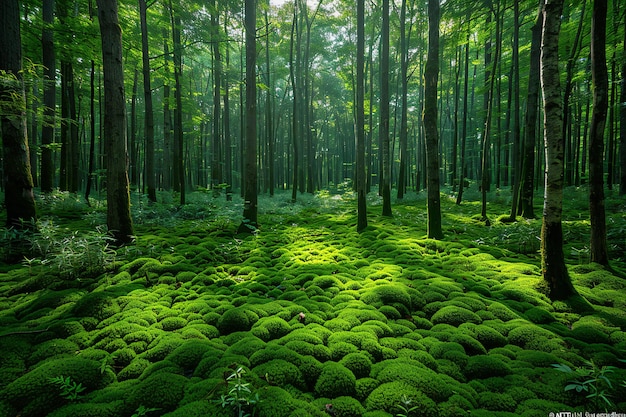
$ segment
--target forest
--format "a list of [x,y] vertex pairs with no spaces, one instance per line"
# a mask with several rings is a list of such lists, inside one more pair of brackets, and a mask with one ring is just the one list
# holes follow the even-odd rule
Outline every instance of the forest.
[[0,5],[0,169],[2,173],[0,226],[0,417],[258,416],[263,417],[467,417],[626,416],[626,6],[621,0],[457,1],[435,0],[1,0]]

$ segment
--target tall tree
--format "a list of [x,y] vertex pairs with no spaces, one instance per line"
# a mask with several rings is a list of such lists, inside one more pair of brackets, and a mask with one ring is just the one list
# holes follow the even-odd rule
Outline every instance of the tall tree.
[[245,138],[244,187],[244,199],[243,220],[238,229],[239,232],[252,233],[258,226],[258,201],[257,188],[258,184],[257,161],[257,123],[256,60],[257,56],[256,33],[256,0],[245,0],[245,32],[246,66],[246,99]]
[[54,179],[53,156],[52,145],[54,141],[56,102],[56,63],[53,25],[54,21],[55,0],[44,0],[42,4],[43,21],[42,40],[42,61],[44,68],[43,103],[42,148],[41,146],[41,176],[40,183],[41,191],[45,193],[51,192],[54,186]]
[[6,227],[21,228],[28,225],[23,222],[36,221],[36,208],[34,198],[26,124],[26,106],[22,72],[21,40],[20,25],[20,9],[18,0],[3,0],[0,4],[0,21],[2,29],[0,35],[0,72],[4,72],[0,81],[0,125],[4,166],[3,177],[5,197],[4,201],[7,212]]
[[222,83],[221,79],[222,71],[222,63],[220,47],[220,31],[221,27],[219,21],[219,3],[213,0],[211,4],[211,40],[213,56],[213,119],[212,124],[213,147],[211,169],[211,182],[214,192],[218,192],[220,184],[224,181],[221,167],[222,162],[221,117],[221,93]]
[[544,118],[543,125],[543,132],[545,147],[545,159],[546,163],[544,200],[541,236],[541,253],[543,278],[548,288],[548,295],[552,300],[566,299],[576,294],[565,264],[563,249],[562,216],[564,163],[564,139],[562,130],[563,112],[559,65],[559,43],[560,23],[563,7],[563,0],[547,0],[544,5],[543,16],[541,67],[541,84],[543,95]]
[[623,47],[621,75],[621,91],[620,102],[622,105],[620,107],[620,153],[619,151],[620,159],[620,182],[619,195],[626,195],[626,107],[623,103],[626,103],[626,30],[623,30],[623,34],[624,38],[622,43]]
[[467,127],[468,121],[468,100],[469,78],[469,66],[470,56],[469,51],[471,30],[470,21],[470,14],[468,11],[467,18],[468,26],[465,45],[464,72],[463,112],[462,119],[461,145],[459,179],[459,190],[457,195],[456,204],[459,205],[462,200],[465,180],[466,160]]
[[426,146],[427,180],[427,191],[428,221],[427,233],[429,238],[439,239],[443,238],[441,215],[440,186],[439,177],[438,133],[437,120],[438,115],[437,108],[437,91],[439,67],[439,30],[440,8],[439,0],[428,0],[428,50],[424,73],[425,86],[424,91],[424,99],[423,122]]
[[407,173],[406,171],[408,155],[407,149],[408,145],[408,61],[408,36],[406,26],[406,22],[407,0],[401,0],[400,19],[400,63],[401,67],[400,72],[401,94],[401,116],[399,136],[399,143],[400,147],[399,152],[400,161],[399,166],[398,181],[397,198],[402,199],[405,194]]
[[365,52],[365,7],[364,0],[357,0],[356,4],[357,14],[357,46],[356,61],[355,112],[356,159],[357,199],[357,231],[362,231],[367,227],[366,184],[365,147],[365,132],[364,95],[365,91],[364,84]]
[[382,18],[381,41],[380,70],[380,119],[379,132],[380,142],[382,146],[381,152],[382,160],[382,195],[383,201],[382,216],[392,216],[391,201],[391,159],[390,148],[389,83],[389,0],[382,0]]
[[523,147],[521,181],[520,193],[521,207],[521,215],[525,218],[535,218],[533,203],[534,186],[535,150],[536,146],[538,111],[540,88],[540,53],[543,22],[543,13],[544,1],[540,0],[537,17],[531,31],[530,64],[528,79],[528,86],[526,103],[525,124],[525,134]]
[[155,154],[154,133],[154,120],[150,72],[150,63],[148,41],[147,10],[146,0],[139,0],[140,23],[141,27],[142,53],[142,64],[145,116],[144,120],[145,126],[144,132],[145,136],[145,172],[148,200],[152,202],[156,202]]
[[594,0],[593,5],[591,33],[591,62],[593,93],[593,107],[590,131],[589,154],[589,191],[591,230],[590,253],[590,261],[604,265],[608,265],[608,254],[606,234],[605,204],[603,172],[604,134],[608,105],[608,74],[606,62],[606,34],[607,0]]
[[125,107],[124,78],[122,59],[122,34],[118,18],[118,9],[117,0],[97,0],[99,21],[101,36],[104,80],[104,134],[107,157],[107,225],[110,232],[118,244],[130,243],[133,238],[133,225],[130,213],[130,196],[129,192],[127,138]]
[[512,85],[513,129],[513,143],[512,160],[513,164],[512,177],[513,196],[511,206],[510,219],[515,221],[518,210],[519,191],[521,180],[520,176],[521,172],[521,140],[520,117],[520,94],[519,90],[520,86],[519,55],[519,21],[520,17],[519,2],[514,1],[514,17],[512,59],[511,70],[513,73]]
[[180,192],[180,204],[184,206],[186,199],[183,132],[183,125],[182,120],[183,116],[182,101],[182,54],[181,31],[181,22],[180,15],[173,8],[172,0],[169,1],[170,17],[170,21],[172,29],[173,53],[175,88],[174,94],[176,103],[174,113],[173,138],[173,161],[172,166],[173,190]]

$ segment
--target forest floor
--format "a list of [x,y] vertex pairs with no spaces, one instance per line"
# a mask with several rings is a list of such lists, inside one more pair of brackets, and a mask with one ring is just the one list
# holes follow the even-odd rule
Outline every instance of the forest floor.
[[[115,250],[107,246],[104,205],[94,199],[92,208],[66,193],[39,199],[40,218],[38,234],[27,237],[28,249],[43,256],[26,256],[20,264],[0,264],[0,417],[255,416],[265,417],[502,416],[544,417],[557,412],[626,412],[626,280],[618,275],[626,272],[626,205],[614,194],[607,199],[608,244],[615,274],[588,262],[589,226],[586,189],[566,189],[564,220],[564,249],[571,278],[581,296],[565,302],[551,302],[542,292],[539,250],[540,220],[499,221],[511,210],[508,190],[489,193],[490,227],[480,221],[480,203],[469,200],[457,206],[449,190],[442,200],[444,240],[426,239],[426,201],[423,193],[394,202],[392,218],[381,217],[382,203],[376,195],[368,197],[369,228],[357,234],[354,195],[345,190],[298,196],[298,203],[291,203],[287,194],[259,198],[259,230],[250,235],[234,235],[241,220],[241,199],[228,203],[205,192],[191,193],[184,207],[176,207],[170,194],[159,194],[160,204],[149,204],[135,196],[132,208],[137,236],[135,244]],[[1,255],[12,258],[25,247],[15,247],[19,235],[3,230]],[[464,196],[479,202],[479,194],[469,189]]]

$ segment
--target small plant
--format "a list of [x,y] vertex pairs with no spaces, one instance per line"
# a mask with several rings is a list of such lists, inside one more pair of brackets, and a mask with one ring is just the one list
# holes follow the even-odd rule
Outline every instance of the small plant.
[[403,394],[400,399],[400,403],[397,407],[402,411],[398,413],[397,412],[396,417],[408,417],[413,414],[412,413],[418,409],[418,406],[411,406],[412,402],[412,401],[409,397],[404,394]]
[[58,386],[60,391],[60,396],[70,401],[75,401],[80,398],[80,394],[86,389],[80,382],[78,384],[69,377],[58,376],[49,378],[50,382]]
[[222,395],[218,401],[223,407],[232,409],[237,417],[250,417],[254,415],[254,405],[260,402],[258,393],[253,393],[250,387],[250,383],[244,381],[245,370],[240,365],[228,376],[226,377],[227,393]]
[[591,405],[595,409],[599,409],[603,403],[606,409],[615,406],[610,397],[610,391],[613,390],[613,385],[609,376],[613,373],[616,367],[612,366],[598,366],[592,361],[586,361],[583,366],[579,366],[574,369],[564,364],[553,364],[552,366],[558,370],[572,376],[574,379],[568,382],[564,389],[566,391],[575,391],[581,394],[585,394]]
[[140,405],[135,412],[136,413],[133,413],[131,417],[143,417],[147,415],[151,412],[160,410],[160,408],[148,408],[142,405]]

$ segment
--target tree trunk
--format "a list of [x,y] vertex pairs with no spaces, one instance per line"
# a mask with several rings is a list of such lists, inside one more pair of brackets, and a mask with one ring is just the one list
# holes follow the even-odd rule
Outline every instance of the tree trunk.
[[460,159],[459,182],[459,190],[457,195],[456,204],[458,205],[462,202],[463,191],[465,187],[466,152],[468,108],[468,98],[469,76],[469,60],[470,56],[469,51],[469,47],[471,31],[469,15],[468,11],[468,31],[466,37],[464,71],[464,81],[463,104],[462,129],[461,136],[461,152]]
[[170,106],[171,89],[170,84],[170,63],[168,43],[168,33],[164,28],[163,31],[164,61],[163,96],[163,151],[161,173],[162,171],[162,186],[164,190],[170,191],[172,188],[172,165],[173,161],[172,150],[172,120]]
[[147,12],[146,0],[139,0],[140,18],[141,23],[142,53],[143,85],[144,91],[145,119],[145,171],[148,200],[151,202],[156,202],[156,184],[154,160],[155,156],[154,139],[154,121],[150,74],[150,63],[148,43]]
[[174,190],[180,192],[180,204],[184,206],[186,193],[185,182],[184,154],[183,133],[183,128],[182,121],[183,117],[182,108],[182,86],[181,82],[182,72],[182,56],[181,33],[181,25],[180,16],[173,10],[172,0],[169,3],[170,6],[173,46],[174,75],[175,79],[175,93],[174,91],[176,105],[174,113],[173,144],[173,174]]
[[513,106],[513,134],[512,167],[512,199],[510,215],[511,220],[515,220],[518,210],[519,196],[519,192],[521,180],[521,143],[520,120],[520,95],[519,91],[520,87],[519,50],[519,3],[514,0],[514,30],[512,54],[512,67],[513,75],[512,84]]
[[541,250],[543,278],[548,287],[548,296],[553,300],[567,299],[577,293],[572,284],[565,264],[563,250],[562,217],[564,162],[564,140],[562,128],[563,118],[563,106],[561,91],[558,50],[560,26],[560,19],[563,8],[563,0],[548,0],[544,6],[543,15],[544,21],[542,33],[541,76],[541,84],[543,95],[544,117],[544,134],[546,169],[545,176],[545,191],[541,237]]
[[118,11],[117,0],[97,0],[103,59],[105,113],[104,114],[104,135],[106,143],[107,161],[107,224],[109,231],[113,236],[118,244],[129,243],[133,238],[133,226],[130,211],[130,202],[128,172],[128,158],[126,136],[124,84],[122,61],[122,34],[118,19]]
[[290,60],[289,62],[290,76],[293,98],[292,115],[292,140],[293,144],[292,161],[293,176],[292,189],[292,196],[291,201],[296,203],[297,195],[297,191],[299,179],[299,142],[298,135],[299,130],[298,126],[300,121],[298,115],[299,104],[298,83],[296,76],[297,70],[299,66],[299,52],[297,52],[299,45],[297,40],[298,34],[298,19],[297,15],[298,5],[298,0],[294,0],[294,9],[293,20],[291,28],[290,49]]
[[[226,183],[226,201],[232,201],[232,188],[233,184],[232,173],[232,155],[230,121],[230,106],[228,70],[225,70],[223,78],[223,89],[224,93],[223,98],[223,124],[224,144],[225,152],[224,179]],[[226,48],[225,59],[227,69],[229,68],[230,62],[229,48]],[[224,20],[224,31],[228,26],[228,14],[226,14],[226,18]]]
[[380,71],[381,71],[380,86],[380,121],[379,132],[380,142],[382,146],[382,179],[382,197],[383,201],[382,216],[392,216],[391,199],[391,169],[390,138],[389,93],[389,0],[382,0],[382,19],[381,42]]
[[54,34],[53,30],[55,2],[54,0],[44,0],[42,5],[43,19],[44,23],[42,33],[42,48],[43,54],[42,58],[44,82],[43,87],[43,112],[42,135],[41,158],[41,174],[40,185],[42,193],[48,193],[52,191],[54,187],[54,174],[52,145],[54,141],[55,130],[56,86],[56,63],[54,43]]
[[607,0],[594,0],[593,5],[591,35],[591,55],[593,98],[593,110],[590,131],[589,154],[589,190],[591,231],[590,252],[590,261],[608,266],[608,255],[606,234],[605,203],[603,173],[604,134],[608,105],[608,75],[606,61],[606,32]]
[[257,118],[256,114],[257,106],[256,75],[256,0],[245,0],[245,30],[246,54],[246,148],[244,172],[245,190],[243,216],[243,220],[238,229],[239,233],[254,233],[258,227],[257,206],[258,202],[257,189],[258,184],[257,173],[257,140],[256,136],[257,132]]
[[2,152],[4,163],[4,200],[7,212],[6,227],[23,228],[33,227],[36,220],[36,210],[33,189],[26,124],[25,92],[22,77],[22,69],[20,21],[18,0],[3,0],[0,4],[0,21],[2,28],[0,35],[0,71],[6,72],[6,76],[11,77],[13,82],[0,84],[0,98],[3,109],[9,109],[9,113],[4,111],[0,117],[2,144]]
[[365,149],[365,135],[364,92],[365,42],[365,7],[364,0],[356,0],[357,16],[357,45],[356,66],[355,107],[356,115],[355,119],[356,147],[357,211],[357,231],[361,232],[367,227],[366,184]]
[[[620,182],[619,195],[621,196],[626,195],[626,105],[622,104],[620,107],[619,119],[620,117],[620,150],[619,154],[620,162]],[[626,29],[624,32],[622,60],[621,81],[621,88],[620,103],[626,103]]]
[[88,159],[88,168],[85,191],[85,199],[88,205],[90,205],[89,199],[91,191],[95,167],[95,147],[96,131],[95,122],[96,118],[95,109],[95,61],[91,59],[90,82],[90,143]]
[[530,54],[530,66],[528,80],[528,87],[525,120],[525,135],[523,148],[521,180],[522,181],[520,194],[521,206],[521,214],[524,218],[529,219],[535,218],[533,203],[534,187],[535,151],[536,146],[538,111],[540,87],[540,53],[543,22],[543,0],[540,0],[539,11],[535,23],[532,28],[532,34]]
[[401,67],[400,71],[401,95],[401,116],[399,136],[400,160],[398,176],[397,199],[403,199],[406,188],[406,180],[407,176],[406,169],[407,164],[408,118],[408,53],[407,44],[406,21],[406,11],[407,7],[406,0],[402,0],[400,14],[400,63]]
[[423,123],[425,136],[427,165],[426,173],[428,182],[427,193],[428,219],[427,234],[429,238],[438,239],[443,238],[441,218],[438,148],[437,109],[437,89],[439,66],[439,21],[440,9],[439,0],[430,0],[428,4],[428,52],[424,75],[425,86],[424,93],[424,100]]
[[212,141],[213,145],[212,150],[211,173],[211,184],[215,195],[219,194],[220,190],[220,186],[223,182],[223,175],[221,167],[223,162],[221,130],[221,89],[222,83],[221,79],[222,71],[222,67],[220,46],[221,42],[219,16],[219,4],[214,0],[212,0],[211,7],[211,39],[213,55],[213,102]]

